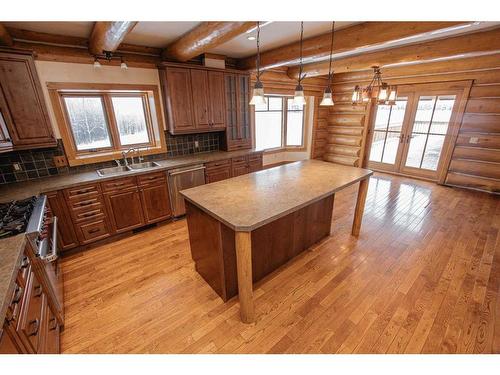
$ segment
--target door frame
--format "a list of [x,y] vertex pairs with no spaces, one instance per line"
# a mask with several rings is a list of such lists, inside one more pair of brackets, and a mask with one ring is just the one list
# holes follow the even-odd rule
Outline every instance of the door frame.
[[[443,146],[436,174],[437,178],[427,177],[424,175],[416,176],[394,171],[395,168],[378,168],[378,165],[372,169],[387,173],[400,174],[417,178],[429,179],[439,184],[444,184],[460,127],[462,122],[463,116],[473,82],[473,80],[461,80],[457,81],[452,81],[425,83],[415,83],[398,85],[398,97],[402,94],[408,97],[408,109],[412,109],[409,113],[413,112],[417,92],[428,91],[442,92],[442,95],[455,95],[455,101],[454,108],[449,123],[448,129]],[[370,120],[368,126],[364,155],[363,166],[367,166],[369,162],[369,157],[374,133],[374,129],[377,107],[376,99],[371,99],[371,103],[369,116]],[[408,112],[405,116],[402,132],[407,130],[414,118],[415,114],[413,114],[407,123]],[[408,148],[406,146],[404,151],[396,161],[395,166],[406,156]],[[397,80],[390,83],[397,84]]]

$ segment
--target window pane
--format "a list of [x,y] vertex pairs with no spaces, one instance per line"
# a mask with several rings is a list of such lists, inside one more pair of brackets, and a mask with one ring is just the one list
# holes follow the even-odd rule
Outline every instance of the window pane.
[[281,147],[282,143],[281,137],[282,133],[281,129],[282,123],[282,112],[255,112],[256,149],[260,150]]
[[405,113],[406,109],[407,100],[406,99],[404,100],[400,100],[396,101],[396,104],[392,106],[392,112],[391,110],[389,125],[388,130],[391,131],[396,131],[400,132],[401,131]]
[[78,151],[110,147],[111,143],[102,100],[100,97],[64,97],[65,102],[76,146]]
[[420,168],[420,163],[424,149],[427,135],[423,134],[413,134],[411,139],[408,153],[406,162],[406,166]]
[[287,101],[287,109],[291,111],[303,111],[304,106],[302,105],[294,104],[293,99],[294,98],[288,98]]
[[374,133],[370,154],[369,160],[371,161],[380,162],[382,157],[382,153],[383,151],[386,132],[379,131],[375,131]]
[[420,133],[426,133],[428,132],[436,98],[435,96],[420,96],[418,104],[414,123],[413,132]]
[[[287,114],[287,133],[286,146],[303,146],[303,111],[288,111]],[[292,102],[288,99],[288,103]]]
[[394,164],[396,159],[396,156],[399,144],[400,137],[400,133],[398,132],[388,132],[382,161],[384,163]]
[[389,117],[391,108],[391,106],[387,105],[377,105],[377,110],[375,122],[375,129],[386,129],[388,124]]
[[282,110],[282,97],[267,97],[269,106],[269,110]]
[[131,145],[136,144],[149,143],[149,138],[142,97],[113,97],[112,99],[113,107],[120,137],[120,143],[123,145]]
[[266,102],[265,103],[261,103],[255,104],[255,111],[267,111],[268,105],[268,98],[266,98]]
[[434,113],[430,130],[431,133],[446,134],[451,116],[455,100],[455,96],[440,96],[437,101],[436,106]]
[[445,137],[442,135],[429,135],[424,156],[422,163],[422,168],[427,169],[433,170],[437,170],[437,168],[441,152]]

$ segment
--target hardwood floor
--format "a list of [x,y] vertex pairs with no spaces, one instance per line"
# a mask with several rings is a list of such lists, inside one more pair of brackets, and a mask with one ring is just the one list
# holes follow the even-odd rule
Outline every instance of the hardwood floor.
[[186,221],[182,220],[151,229],[117,242],[65,257],[62,263],[65,282],[66,327],[62,335],[62,351],[66,353],[500,353],[500,197],[477,192],[444,187],[421,181],[386,175],[376,174],[370,181],[360,239],[350,236],[357,186],[336,195],[332,225],[333,235],[296,258],[255,286],[256,323],[249,325],[240,322],[237,297],[224,304],[195,271],[190,256]]

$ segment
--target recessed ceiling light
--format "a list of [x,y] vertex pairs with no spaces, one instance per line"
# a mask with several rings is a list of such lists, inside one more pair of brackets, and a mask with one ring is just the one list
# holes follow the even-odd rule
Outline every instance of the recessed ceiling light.
[[254,36],[248,36],[247,39],[252,41],[256,39],[256,37]]

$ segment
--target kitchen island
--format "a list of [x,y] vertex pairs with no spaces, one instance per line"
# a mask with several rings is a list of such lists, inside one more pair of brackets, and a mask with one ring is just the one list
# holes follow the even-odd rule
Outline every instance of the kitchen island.
[[334,197],[335,193],[355,183],[360,182],[352,230],[354,237],[359,234],[369,180],[373,172],[365,169],[339,165],[316,160],[309,160],[289,164],[226,180],[181,191],[186,201],[186,210],[192,256],[197,271],[220,296],[225,301],[239,294],[241,321],[248,323],[254,321],[253,284],[320,240],[330,235]]

